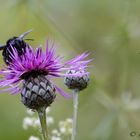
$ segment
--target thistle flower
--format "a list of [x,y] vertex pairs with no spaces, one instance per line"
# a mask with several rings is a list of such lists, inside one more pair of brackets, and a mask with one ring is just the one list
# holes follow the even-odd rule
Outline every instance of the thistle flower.
[[[59,56],[60,55],[55,55],[56,51],[55,48],[54,43],[52,43],[50,49],[49,46],[50,46],[49,41],[47,41],[46,46],[46,52],[44,53],[40,47],[35,50],[31,47],[27,45],[23,54],[24,55],[19,54],[17,49],[11,45],[8,53],[10,54],[9,56],[10,60],[7,66],[0,70],[1,77],[0,83],[0,87],[9,87],[2,91],[9,91],[13,94],[15,94],[19,92],[21,92],[21,100],[24,105],[29,108],[37,110],[39,117],[42,129],[42,134],[43,134],[42,138],[44,139],[48,137],[47,131],[46,120],[46,113],[45,111],[48,106],[53,102],[56,96],[55,91],[56,90],[62,95],[65,97],[68,97],[68,95],[56,85],[57,84],[52,83],[52,78],[56,77],[69,76],[77,76],[81,75],[81,73],[77,73],[67,74],[64,72],[70,68],[76,70],[80,70],[78,69],[80,68],[75,65],[79,61],[81,61],[81,57],[85,57],[85,55],[79,57],[67,62],[63,63],[62,62],[63,57]],[[85,62],[82,63],[80,62],[82,64],[81,67],[85,69]],[[82,75],[86,74],[87,73],[82,71]]]
[[[76,57],[68,62],[67,63],[70,67],[71,68],[67,71],[67,75],[65,76],[64,81],[65,84],[68,88],[73,90],[73,116],[72,131],[72,135],[71,140],[75,140],[76,134],[77,119],[78,103],[78,99],[79,91],[80,91],[86,88],[88,84],[89,80],[89,73],[86,72],[88,67],[88,63],[92,61],[94,59],[84,60],[88,55],[89,57],[89,54],[91,54],[86,52]],[[79,74],[76,77],[70,74]],[[74,65],[75,67],[72,66]]]
[[[49,41],[47,41],[46,46],[46,52],[44,53],[40,47],[35,50],[31,47],[26,47],[26,53],[20,56],[19,57],[18,52],[15,48],[11,46],[12,52],[10,50],[10,57],[12,61],[0,71],[1,76],[2,80],[0,80],[0,87],[5,87],[10,86],[10,88],[7,88],[3,91],[9,91],[13,94],[15,94],[19,92],[21,92],[21,99],[25,106],[29,107],[27,108],[35,109],[39,108],[43,106],[47,107],[48,106],[53,102],[56,96],[55,91],[56,89],[62,96],[66,97],[70,96],[67,94],[55,84],[53,83],[52,83],[51,79],[55,77],[69,76],[73,76],[75,77],[80,75],[82,75],[78,73],[70,74],[65,74],[64,72],[70,68],[78,70],[80,68],[74,64],[79,63],[77,62],[81,60],[81,58],[86,57],[87,54],[84,54],[77,58],[73,59],[72,60],[65,63],[62,63],[62,61],[63,57],[55,55],[56,51],[55,48],[54,43],[52,43],[50,49],[49,46],[50,46]],[[84,63],[79,62],[83,65],[80,66],[85,69],[85,64],[88,62],[82,62]],[[86,74],[86,72],[84,73],[82,74]]]
[[[64,77],[64,82],[66,86],[70,89],[76,90],[80,90],[78,91],[85,89],[87,87],[89,80],[89,74],[90,73],[86,72],[88,67],[88,63],[92,61],[94,59],[84,60],[88,55],[89,57],[89,54],[91,54],[86,52],[76,57],[68,62],[67,63],[70,67],[66,74],[67,74],[65,78]],[[77,74],[77,76],[73,76],[72,74]],[[72,66],[74,65],[75,67]]]

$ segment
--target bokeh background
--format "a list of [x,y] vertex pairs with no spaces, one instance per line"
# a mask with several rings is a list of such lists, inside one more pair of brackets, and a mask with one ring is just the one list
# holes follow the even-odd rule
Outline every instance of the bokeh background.
[[[125,139],[130,140],[136,140],[140,139],[140,94],[139,96],[140,88],[140,0],[0,0],[0,43],[5,44],[6,40],[13,36],[17,36],[30,29],[33,29],[33,32],[29,34],[27,38],[32,38],[35,40],[27,42],[35,47],[41,44],[44,46],[47,38],[55,39],[60,45],[58,53],[64,55],[66,60],[76,55],[88,50],[93,52],[90,57],[90,58],[94,57],[95,59],[91,65],[95,65],[88,70],[91,72],[91,78],[90,83],[87,89],[81,92],[79,101],[78,120],[78,131],[77,140],[121,140]],[[34,130],[24,131],[22,127],[22,121],[26,114],[26,109],[20,101],[20,94],[16,95],[11,95],[8,93],[2,93],[0,96],[0,140],[27,140],[29,136],[35,134]],[[58,121],[72,116],[72,100],[67,100],[58,95],[57,99],[51,107],[51,112],[54,117],[56,122]],[[68,92],[72,92],[63,85],[63,79],[60,81],[56,80],[57,83]],[[136,136],[129,136],[132,131],[136,132]],[[0,63],[3,64],[2,58],[0,55]]]

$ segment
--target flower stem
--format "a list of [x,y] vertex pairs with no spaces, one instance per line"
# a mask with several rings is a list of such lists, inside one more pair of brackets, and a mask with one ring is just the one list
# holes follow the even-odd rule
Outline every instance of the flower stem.
[[76,134],[77,129],[76,131],[77,123],[77,118],[78,104],[78,97],[79,93],[78,90],[74,89],[76,90],[73,90],[73,121],[72,128],[73,126],[72,131],[72,135],[71,140],[75,140]]
[[48,134],[47,129],[46,116],[46,110],[45,112],[46,108],[44,107],[42,107],[37,110],[39,117],[42,131],[42,140],[48,140]]

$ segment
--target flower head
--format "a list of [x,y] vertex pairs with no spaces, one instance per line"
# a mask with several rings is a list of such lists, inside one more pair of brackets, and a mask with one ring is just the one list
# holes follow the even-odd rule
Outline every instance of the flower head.
[[[59,88],[56,84],[52,83],[52,78],[56,77],[71,76],[77,77],[78,76],[85,74],[87,74],[87,72],[79,73],[68,73],[64,72],[70,69],[78,70],[80,69],[85,70],[87,66],[86,64],[90,62],[88,61],[81,61],[88,55],[87,53],[83,53],[83,54],[67,62],[63,63],[62,64],[63,57],[60,56],[55,54],[56,53],[56,49],[54,45],[54,41],[51,45],[48,40],[46,44],[46,49],[45,53],[43,52],[41,47],[40,47],[35,50],[31,47],[26,47],[26,51],[25,51],[24,55],[19,55],[17,51],[14,47],[11,46],[12,52],[10,50],[10,56],[11,62],[8,63],[10,64],[4,67],[4,68],[0,70],[1,78],[0,83],[0,87],[9,87],[4,90],[5,91],[9,91],[13,94],[20,92],[22,93],[22,102],[28,106],[28,104],[32,104],[31,108],[39,104],[39,107],[47,98],[47,107],[53,101],[56,95],[55,94],[55,89],[62,95],[66,97],[68,96],[63,90]],[[40,104],[36,101],[39,96],[39,101],[40,99],[40,95],[44,96],[43,97]],[[29,99],[34,99],[35,102],[34,102]],[[22,85],[22,88],[19,86]]]
[[[69,89],[80,90],[82,90],[86,88],[88,84],[89,80],[89,73],[87,72],[88,64],[89,63],[94,59],[84,60],[87,56],[89,56],[90,53],[86,52],[76,57],[68,62],[67,63],[69,66],[70,67],[66,74],[67,74],[64,79],[64,83],[66,84]],[[73,74],[77,75],[78,76],[73,76]]]

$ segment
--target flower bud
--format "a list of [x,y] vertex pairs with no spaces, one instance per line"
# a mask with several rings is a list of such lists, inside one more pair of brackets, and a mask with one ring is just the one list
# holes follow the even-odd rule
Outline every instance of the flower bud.
[[[67,76],[65,77],[64,80],[65,85],[70,89],[78,89],[79,91],[85,89],[87,87],[89,80],[89,75],[88,74],[84,74],[85,72],[81,70],[82,71],[78,70],[80,71],[72,70],[70,70],[66,73],[69,74],[77,74],[79,75],[77,76],[71,76],[73,75]],[[81,74],[80,76],[79,74],[80,72]]]

